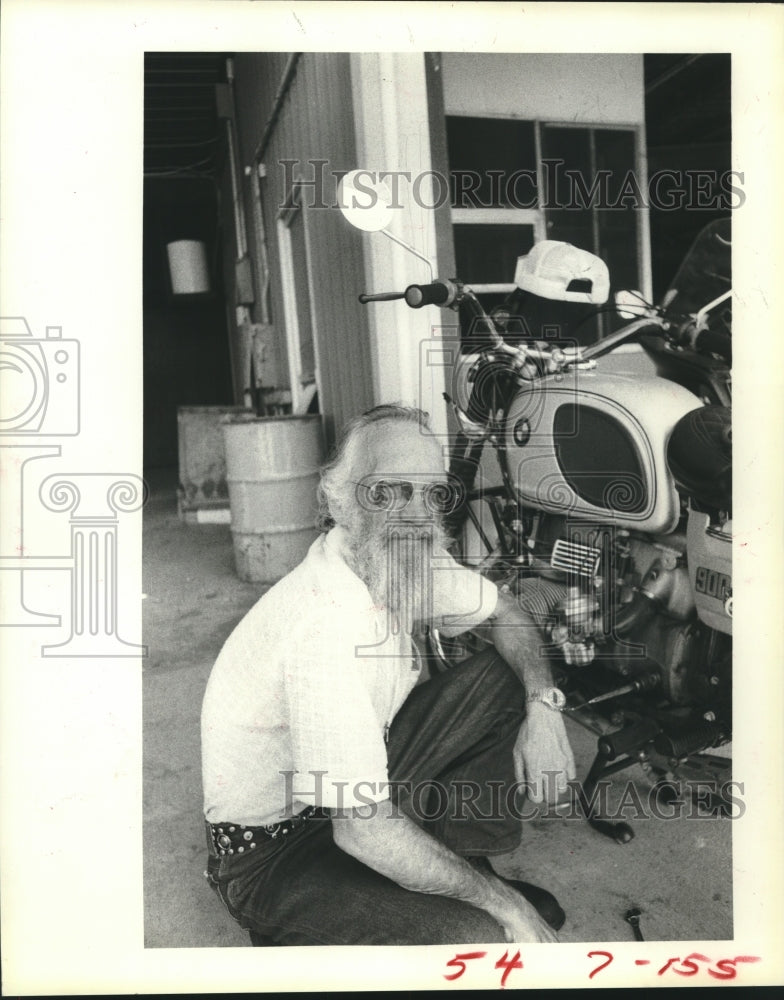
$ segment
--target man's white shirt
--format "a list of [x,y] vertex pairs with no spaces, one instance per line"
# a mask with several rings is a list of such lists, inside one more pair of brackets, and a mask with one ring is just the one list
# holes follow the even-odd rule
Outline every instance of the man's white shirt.
[[[346,563],[344,529],[335,528],[315,541],[301,564],[273,587],[252,608],[228,638],[211,672],[201,712],[202,762],[205,819],[213,823],[225,821],[252,826],[276,823],[310,805],[344,809],[389,798],[385,735],[389,725],[419,679],[420,668],[409,637],[386,608],[375,605],[365,585]],[[443,549],[432,555],[431,619],[446,635],[456,635],[482,622],[496,610],[497,590],[493,583],[459,564]]]

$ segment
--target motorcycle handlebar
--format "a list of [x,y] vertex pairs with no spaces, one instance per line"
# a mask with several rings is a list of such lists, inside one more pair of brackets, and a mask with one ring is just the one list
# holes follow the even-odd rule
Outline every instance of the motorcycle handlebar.
[[665,321],[658,317],[644,317],[631,323],[612,333],[596,343],[580,350],[580,358],[584,361],[591,360],[603,354],[646,328],[661,328],[665,325]]
[[370,302],[381,301],[390,301],[399,300],[404,298],[405,293],[401,292],[387,292],[385,293],[361,293],[358,297],[359,302],[362,304],[366,304]]
[[403,299],[410,308],[418,309],[426,305],[446,306],[451,305],[457,294],[457,288],[450,280],[440,280],[427,284],[421,285],[413,284],[408,286],[404,292],[365,293],[359,294],[359,301],[363,304],[379,301],[391,301]]
[[409,285],[405,291],[404,296],[407,306],[417,309],[427,305],[445,306],[453,301],[456,291],[451,282],[441,281],[436,281],[431,283],[422,285],[415,284]]

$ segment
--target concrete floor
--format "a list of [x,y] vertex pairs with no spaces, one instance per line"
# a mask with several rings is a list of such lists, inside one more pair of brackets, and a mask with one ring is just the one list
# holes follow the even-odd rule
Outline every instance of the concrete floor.
[[[199,719],[202,695],[214,660],[230,631],[263,592],[263,586],[243,583],[235,575],[229,526],[219,525],[185,525],[177,517],[175,493],[176,473],[153,475],[144,526],[144,641],[150,646],[144,676],[144,883],[146,948],[250,946],[248,935],[233,922],[204,880],[205,850],[201,803]],[[732,902],[731,821],[714,818],[683,818],[669,820],[639,819],[634,822],[635,839],[622,846],[596,833],[582,821],[560,817],[526,821],[521,847],[494,862],[499,874],[526,878],[552,890],[567,911],[567,921],[559,936],[564,942],[631,941],[633,934],[623,915],[630,906],[640,906],[645,940],[724,940],[732,938]],[[568,724],[580,776],[585,774],[595,751],[595,737],[573,723]],[[634,768],[615,779],[610,800],[617,799],[626,776],[642,777]],[[644,799],[648,786],[638,784]]]

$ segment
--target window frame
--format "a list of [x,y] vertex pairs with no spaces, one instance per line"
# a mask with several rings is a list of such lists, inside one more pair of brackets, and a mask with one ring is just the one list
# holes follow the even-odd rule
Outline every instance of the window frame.
[[[595,139],[593,133],[597,130],[613,130],[631,132],[634,138],[634,161],[630,166],[638,179],[641,191],[647,190],[647,160],[645,146],[644,123],[607,123],[592,121],[563,121],[555,119],[521,119],[533,123],[537,180],[537,208],[500,208],[450,207],[450,220],[452,225],[528,225],[534,227],[534,242],[548,239],[547,209],[543,204],[544,191],[543,148],[543,130],[549,127],[579,129],[589,133],[591,148],[594,149]],[[636,216],[635,234],[637,282],[640,291],[648,301],[652,301],[649,210],[647,204],[640,208]],[[478,117],[513,122],[521,120],[505,114],[469,114],[451,113],[446,116],[451,119]],[[593,253],[597,251],[598,229],[597,208],[593,207],[592,212]],[[447,163],[449,159],[449,151],[447,147]]]

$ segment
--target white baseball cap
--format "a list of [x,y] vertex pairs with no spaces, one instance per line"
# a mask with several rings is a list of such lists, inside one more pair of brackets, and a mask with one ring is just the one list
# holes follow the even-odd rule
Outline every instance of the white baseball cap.
[[610,284],[608,268],[600,257],[565,242],[545,240],[535,244],[529,253],[518,258],[514,280],[519,288],[544,298],[563,301],[602,304],[608,300]]

